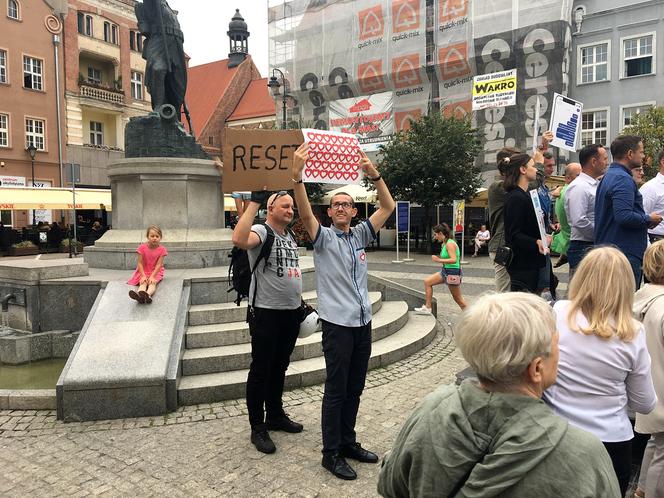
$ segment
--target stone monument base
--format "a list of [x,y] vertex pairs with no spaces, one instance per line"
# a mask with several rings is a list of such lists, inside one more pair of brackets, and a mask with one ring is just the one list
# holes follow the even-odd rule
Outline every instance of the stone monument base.
[[[214,229],[190,229],[163,229],[162,245],[168,250],[169,254],[165,260],[165,268],[202,268],[220,266],[228,266],[230,262],[228,256],[232,248],[232,230],[220,228]],[[92,246],[84,248],[84,260],[92,268],[99,268],[133,270],[137,267],[137,257],[136,250],[139,245],[146,241],[145,230],[117,230],[113,229],[108,232]]]

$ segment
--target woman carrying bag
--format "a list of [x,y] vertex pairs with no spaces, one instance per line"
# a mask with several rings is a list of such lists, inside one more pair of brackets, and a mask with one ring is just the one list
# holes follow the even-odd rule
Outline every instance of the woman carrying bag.
[[461,293],[461,284],[462,274],[460,264],[460,250],[452,235],[451,227],[444,223],[435,226],[433,229],[434,233],[434,238],[441,243],[441,249],[440,256],[432,255],[432,261],[443,265],[440,271],[431,275],[424,280],[425,292],[425,305],[413,310],[418,314],[431,314],[433,291],[433,286],[443,283],[447,284],[449,290],[454,300],[462,310],[466,307],[466,303]]

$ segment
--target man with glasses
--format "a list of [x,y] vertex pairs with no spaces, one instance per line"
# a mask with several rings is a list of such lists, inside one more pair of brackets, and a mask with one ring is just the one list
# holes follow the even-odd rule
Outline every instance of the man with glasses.
[[322,320],[322,344],[326,365],[326,378],[322,409],[323,466],[339,479],[356,480],[357,474],[344,458],[349,458],[368,463],[377,463],[377,455],[365,449],[356,441],[355,424],[361,396],[364,387],[371,350],[371,304],[368,297],[366,246],[372,242],[395,208],[395,203],[384,181],[364,152],[359,164],[367,178],[373,182],[377,189],[380,206],[369,218],[351,229],[351,222],[357,213],[352,197],[345,193],[334,194],[327,212],[332,221],[332,227],[322,227],[313,214],[302,179],[304,164],[308,157],[308,146],[304,143],[294,153],[293,170],[294,192],[300,216],[307,231],[313,242],[317,284],[317,310]]
[[252,276],[248,299],[249,304],[247,318],[251,336],[251,352],[252,358],[246,386],[246,399],[251,430],[251,441],[259,452],[274,453],[276,448],[267,430],[280,430],[291,433],[300,433],[304,426],[291,420],[283,409],[282,398],[285,376],[299,331],[302,282],[297,244],[287,227],[292,220],[294,213],[292,197],[283,191],[271,195],[267,201],[267,224],[252,224],[259,209],[267,196],[267,192],[253,192],[250,202],[234,229],[232,239],[234,246],[247,250],[250,268],[254,269],[262,247],[269,238],[273,237],[272,247],[268,256],[260,261]]

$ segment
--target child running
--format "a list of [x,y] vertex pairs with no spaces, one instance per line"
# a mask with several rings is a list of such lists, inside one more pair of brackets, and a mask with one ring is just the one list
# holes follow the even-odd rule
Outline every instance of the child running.
[[161,229],[155,225],[150,225],[146,231],[147,242],[140,245],[136,251],[138,254],[138,262],[137,267],[132,277],[127,283],[130,285],[138,285],[138,290],[129,290],[129,297],[137,301],[142,304],[150,304],[158,283],[163,279],[164,273],[163,261],[164,257],[168,255],[166,248],[160,245],[162,234]]

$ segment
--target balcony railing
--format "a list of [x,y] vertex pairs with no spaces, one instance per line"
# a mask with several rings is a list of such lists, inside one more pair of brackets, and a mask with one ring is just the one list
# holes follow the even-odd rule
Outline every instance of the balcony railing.
[[120,91],[115,91],[82,84],[80,87],[80,96],[115,104],[124,104],[124,93]]

